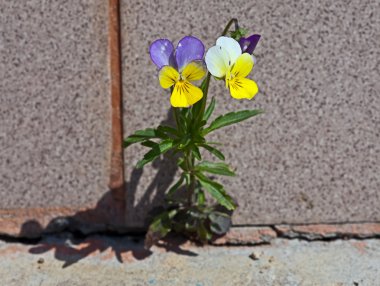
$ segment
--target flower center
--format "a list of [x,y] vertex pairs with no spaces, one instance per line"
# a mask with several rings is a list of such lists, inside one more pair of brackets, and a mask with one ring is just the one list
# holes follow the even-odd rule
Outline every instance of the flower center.
[[229,89],[232,84],[233,86],[233,84],[235,80],[235,74],[231,72],[232,68],[230,68],[227,72],[226,77],[225,75],[226,88]]

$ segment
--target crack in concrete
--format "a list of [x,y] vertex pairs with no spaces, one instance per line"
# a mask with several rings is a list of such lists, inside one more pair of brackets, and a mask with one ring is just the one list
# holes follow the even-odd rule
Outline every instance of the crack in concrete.
[[112,231],[104,231],[88,233],[82,233],[79,231],[64,231],[60,232],[54,232],[44,233],[40,236],[35,238],[17,237],[5,234],[0,234],[0,241],[7,243],[18,243],[28,245],[38,245],[42,241],[51,238],[63,237],[71,240],[75,240],[77,242],[82,242],[91,237],[96,236],[102,236],[112,238],[125,237],[129,237],[133,241],[137,242],[144,239],[146,233],[120,233]]
[[[274,239],[300,240],[310,242],[318,241],[329,242],[351,239],[358,240],[380,239],[380,233],[352,233],[339,231],[322,233],[323,232],[309,232],[301,231],[294,229],[298,226],[288,225],[266,225],[261,227],[270,228],[275,234],[275,236],[265,239],[259,241],[255,241],[247,239],[243,242],[234,242],[227,239],[224,243],[218,244],[213,244],[216,246],[258,246],[271,244]],[[63,236],[76,241],[84,241],[90,237],[99,235],[112,238],[113,237],[129,237],[136,241],[140,241],[144,240],[145,234],[146,232],[141,231],[135,232],[119,232],[107,230],[105,231],[99,231],[88,233],[81,232],[80,230],[67,229],[63,231],[43,233],[37,238],[18,237],[5,234],[0,234],[0,241],[3,241],[7,243],[18,243],[28,245],[38,245],[42,240],[47,239],[52,237]],[[248,231],[254,227],[242,227]]]
[[29,245],[35,245],[39,243],[42,239],[42,237],[34,238],[16,237],[4,234],[0,234],[0,241],[2,241],[6,243],[17,243]]
[[380,234],[376,233],[369,234],[341,232],[338,231],[325,234],[318,232],[310,232],[298,231],[294,229],[292,225],[285,225],[288,229],[287,231],[283,231],[278,225],[274,225],[269,226],[276,234],[277,238],[287,239],[291,240],[296,239],[310,242],[315,241],[321,241],[330,242],[340,240],[354,239],[357,240],[380,239]]

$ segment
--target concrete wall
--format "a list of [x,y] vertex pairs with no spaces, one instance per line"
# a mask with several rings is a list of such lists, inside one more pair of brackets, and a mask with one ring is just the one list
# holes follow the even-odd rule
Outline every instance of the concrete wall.
[[[159,87],[156,67],[149,61],[148,46],[154,39],[166,37],[176,42],[185,35],[191,34],[202,39],[207,47],[211,47],[231,17],[238,17],[241,25],[263,36],[256,50],[258,61],[252,75],[261,89],[255,100],[238,102],[231,99],[221,82],[213,81],[210,92],[218,100],[215,116],[229,111],[250,108],[264,108],[265,114],[223,132],[216,132],[213,139],[224,142],[223,150],[232,166],[237,167],[238,177],[225,179],[224,183],[241,204],[234,217],[235,224],[311,223],[380,221],[380,133],[379,64],[380,20],[376,15],[380,14],[380,1],[222,1],[212,0],[180,1],[174,0],[154,1],[120,0],[123,85],[123,115],[125,136],[138,129],[171,121],[170,114],[169,94]],[[177,169],[166,156],[143,170],[132,168],[144,152],[138,147],[132,147],[125,152],[126,212],[118,212],[107,185],[110,176],[111,132],[111,105],[108,36],[108,1],[55,1],[33,0],[28,1],[1,1],[0,9],[0,233],[25,234],[25,229],[39,230],[50,225],[51,219],[64,216],[87,222],[80,228],[97,229],[100,220],[107,225],[125,215],[127,227],[143,227],[149,211],[162,202],[163,193],[176,177]]]
[[108,17],[106,1],[54,1],[34,0],[32,1],[1,1],[0,8],[0,185],[0,209],[15,210],[0,218],[1,223],[8,223],[3,218],[11,219],[30,209],[37,210],[25,215],[25,219],[34,220],[49,208],[55,208],[55,213],[71,213],[67,209],[77,210],[84,207],[95,205],[108,190],[110,142],[111,133],[108,58]]
[[[183,1],[124,1],[122,3],[122,32],[124,107],[125,136],[138,128],[149,127],[168,120],[169,94],[159,87],[156,68],[150,61],[148,50],[149,44],[157,38],[168,38],[176,42],[185,35],[191,34],[203,40],[207,47],[211,47],[231,17],[238,17],[241,25],[253,32],[262,34],[262,38],[256,50],[258,61],[252,73],[260,88],[260,92],[253,101],[233,101],[221,82],[212,81],[211,95],[215,95],[217,99],[216,115],[230,111],[248,108],[262,108],[266,110],[265,114],[242,124],[215,133],[214,139],[224,142],[223,150],[227,155],[227,161],[237,168],[238,177],[223,180],[240,205],[234,218],[235,224],[257,224],[374,221],[380,220],[380,134],[379,63],[380,19],[374,15],[380,14],[380,1],[219,1],[215,0]],[[175,176],[175,167],[170,167],[166,158],[151,167],[146,167],[142,174],[132,168],[143,153],[140,148],[131,147],[126,153],[126,179],[129,183],[127,190],[129,198],[134,198],[134,202],[128,201],[128,208],[134,211],[129,217],[131,224],[141,225],[150,202],[159,203],[163,192]],[[163,170],[158,168],[164,165],[169,167]]]

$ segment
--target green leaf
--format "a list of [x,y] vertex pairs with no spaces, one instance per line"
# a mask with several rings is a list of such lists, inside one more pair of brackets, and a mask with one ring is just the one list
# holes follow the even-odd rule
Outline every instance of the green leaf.
[[185,222],[185,229],[189,232],[196,232],[197,229],[195,225],[194,224],[194,223]]
[[215,148],[209,145],[205,144],[200,144],[199,146],[203,147],[204,148],[211,153],[221,160],[225,160],[225,157],[222,152]]
[[183,128],[185,134],[189,129],[189,126],[191,126],[190,121],[191,119],[189,115],[189,108],[183,108],[179,114],[179,119],[180,123]]
[[177,212],[177,210],[175,209],[173,210],[164,212],[155,217],[149,228],[150,230],[155,232],[159,231],[163,236],[170,232],[170,220],[174,217]]
[[208,214],[203,212],[202,210],[196,207],[192,207],[194,208],[189,209],[188,214],[192,217],[196,219],[201,219],[203,220],[207,218]]
[[160,239],[164,237],[172,230],[173,226],[172,221],[174,217],[178,212],[177,208],[169,211],[166,211],[155,217],[150,225],[147,233],[145,239],[145,243],[144,243],[146,248],[149,248]]
[[151,148],[155,147],[155,146],[159,144],[155,142],[150,140],[146,140],[148,141],[144,141],[140,144],[143,146]]
[[171,139],[167,139],[162,141],[151,149],[151,150],[144,155],[143,159],[138,162],[136,166],[136,168],[141,168],[146,164],[154,160],[160,156],[160,155],[165,153],[169,150],[174,146],[175,146],[172,140]]
[[197,228],[197,230],[198,236],[201,241],[205,243],[210,240],[211,240],[212,236],[212,232],[211,234],[208,229],[205,226],[203,222],[200,222]]
[[217,117],[210,125],[210,126],[204,129],[202,134],[205,135],[217,129],[230,125],[237,123],[257,115],[263,113],[263,111],[261,110],[242,110],[244,111],[233,112]]
[[206,121],[209,119],[213,112],[214,111],[216,102],[215,97],[212,97],[211,101],[205,112],[203,116],[203,120]]
[[200,124],[199,122],[199,127],[202,127],[206,125],[207,123],[207,121],[205,120],[201,120]]
[[183,157],[179,157],[181,158],[178,158],[177,165],[178,166],[183,170],[186,170],[186,166],[185,161]]
[[192,140],[193,142],[198,144],[202,144],[206,142],[205,138],[200,134],[198,133],[196,133],[192,135]]
[[189,186],[190,186],[190,182],[191,182],[190,178],[190,174],[189,173],[185,173],[185,177],[186,185]]
[[204,205],[206,201],[205,193],[204,192],[202,189],[199,188],[196,190],[197,204],[200,206]]
[[214,174],[228,176],[235,176],[235,174],[233,170],[226,164],[222,162],[215,163],[207,161],[203,161],[194,168],[199,171],[203,171]]
[[148,128],[143,130],[136,130],[134,134],[139,136],[152,137],[150,138],[156,137],[156,130],[152,128]]
[[209,145],[215,145],[219,146],[224,145],[222,143],[214,141],[207,141],[206,143]]
[[202,159],[201,154],[199,148],[195,145],[193,145],[192,152],[195,158],[199,161],[203,160]]
[[180,134],[177,129],[174,128],[169,126],[159,125],[157,128],[157,130],[162,132],[165,133],[173,135],[177,137],[180,137]]
[[225,233],[230,229],[231,225],[231,216],[225,213],[214,211],[209,214],[210,224],[210,228],[213,233],[218,234],[220,235]]
[[181,175],[181,176],[177,182],[171,187],[167,193],[168,196],[172,196],[173,195],[175,191],[177,191],[180,186],[182,185],[185,179],[185,176],[183,172]]
[[135,143],[143,142],[144,141],[155,138],[167,139],[168,137],[167,135],[152,128],[146,128],[148,129],[134,131],[136,132],[125,139],[123,143],[123,147],[126,148]]
[[209,82],[210,81],[210,77],[209,72],[206,77],[203,80],[200,86],[200,90],[201,89],[203,93],[203,97],[202,100],[198,101],[193,107],[193,110],[195,114],[198,114],[201,108],[204,103],[203,101],[207,95]]
[[206,177],[206,176],[199,172],[197,172],[196,175],[199,180],[200,183],[205,190],[215,199],[216,199],[219,204],[225,207],[229,210],[234,210],[236,207],[236,205],[232,198],[226,193],[222,185]]
[[201,91],[202,89],[203,95],[202,99],[195,104],[192,109],[193,117],[193,124],[192,124],[195,129],[197,129],[201,126],[203,126],[201,121],[202,121],[207,99],[208,90],[211,77],[211,75],[208,71],[207,75],[202,82],[200,86]]
[[205,92],[207,87],[209,83],[210,78],[208,73],[207,75],[202,82],[200,86],[201,90],[204,92]]
[[238,28],[238,29],[232,32],[230,32],[231,38],[236,39],[234,40],[239,41],[240,38],[245,36],[247,34],[248,30],[243,28]]
[[[182,133],[183,132],[182,127],[179,116],[180,112],[180,108],[173,107],[172,109],[173,113],[173,116],[175,120],[176,124],[177,127],[180,133]],[[173,91],[173,87],[170,88],[172,94]]]
[[190,135],[187,134],[183,136],[179,142],[179,149],[183,149],[188,146],[191,142],[191,138],[192,139]]

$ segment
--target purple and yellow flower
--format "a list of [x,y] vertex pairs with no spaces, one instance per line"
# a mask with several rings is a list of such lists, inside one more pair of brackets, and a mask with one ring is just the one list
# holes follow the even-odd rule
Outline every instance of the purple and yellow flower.
[[172,107],[188,107],[199,101],[203,96],[202,90],[198,87],[192,84],[192,82],[202,79],[205,75],[206,71],[203,65],[203,60],[205,48],[202,42],[197,38],[190,36],[186,36],[180,40],[175,50],[171,41],[167,39],[159,39],[152,43],[150,47],[150,55],[153,62],[159,69],[159,80],[161,87],[165,89],[173,87],[173,89],[170,100]]
[[239,43],[235,40],[231,38],[222,36],[217,39],[216,44],[207,51],[205,58],[207,68],[214,77],[225,80],[226,86],[229,90],[232,97],[236,99],[251,99],[258,93],[258,86],[253,80],[246,78],[251,71],[254,65],[253,56],[246,52],[242,53],[242,49]]

